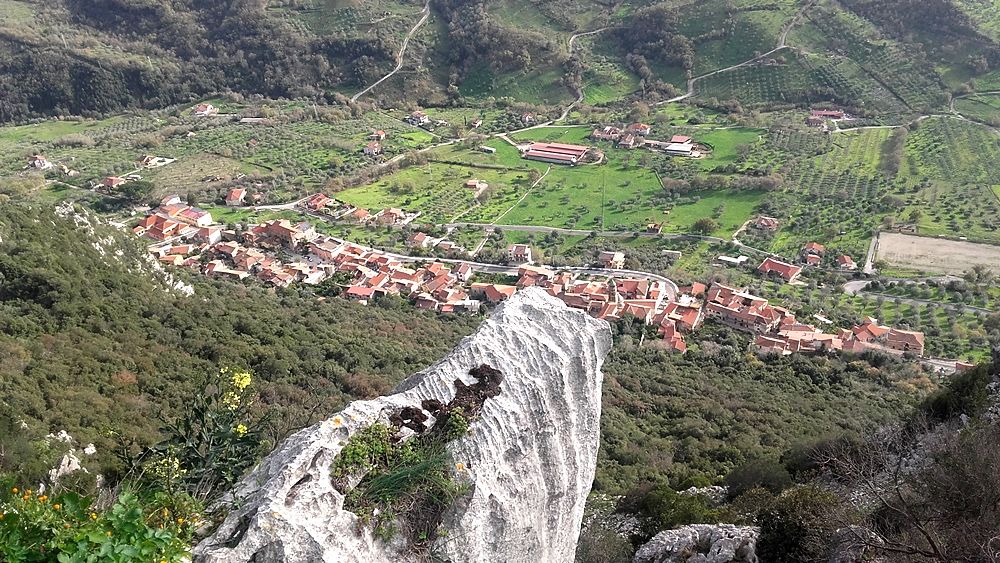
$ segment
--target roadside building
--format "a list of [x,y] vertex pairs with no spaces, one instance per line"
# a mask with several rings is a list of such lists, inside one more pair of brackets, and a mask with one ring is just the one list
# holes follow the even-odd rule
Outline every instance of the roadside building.
[[617,251],[601,251],[598,256],[598,262],[603,268],[614,269],[620,269],[624,268],[624,264],[625,258],[624,253]]
[[531,247],[529,245],[521,244],[512,244],[507,248],[509,262],[513,264],[520,264],[531,263],[533,260]]

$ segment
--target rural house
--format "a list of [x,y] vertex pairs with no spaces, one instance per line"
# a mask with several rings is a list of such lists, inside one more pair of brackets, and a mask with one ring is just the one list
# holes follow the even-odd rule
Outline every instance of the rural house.
[[227,194],[225,200],[226,206],[233,207],[242,206],[246,196],[246,190],[243,188],[232,188]]
[[790,264],[768,257],[761,264],[758,268],[758,272],[765,275],[775,274],[787,282],[792,282],[796,280],[801,272],[801,267]]

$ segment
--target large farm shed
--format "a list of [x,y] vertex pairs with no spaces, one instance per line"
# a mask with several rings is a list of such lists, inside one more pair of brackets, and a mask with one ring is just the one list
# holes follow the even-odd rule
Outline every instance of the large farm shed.
[[542,143],[534,143],[528,147],[523,156],[528,159],[557,164],[561,164],[574,165],[588,153],[589,147],[578,145],[555,143]]

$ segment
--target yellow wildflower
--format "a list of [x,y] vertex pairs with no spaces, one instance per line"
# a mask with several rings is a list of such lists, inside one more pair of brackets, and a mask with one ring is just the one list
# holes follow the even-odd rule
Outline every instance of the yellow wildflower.
[[38,500],[41,502],[46,502],[48,498],[46,495],[42,495],[38,497]]
[[238,394],[232,391],[229,391],[224,395],[223,400],[224,405],[231,411],[235,411],[239,406],[240,402],[240,398]]
[[176,521],[178,525],[183,525],[185,521],[184,518],[177,518]]
[[57,504],[59,503],[55,504],[54,503],[53,508],[54,510],[59,511],[61,508],[61,504]]
[[246,425],[241,423],[242,424],[237,425],[235,429],[236,434],[240,436],[242,436],[246,434],[248,430],[248,429]]
[[13,487],[11,490],[12,494],[18,494],[19,490],[17,487]]
[[234,387],[240,391],[242,391],[248,387],[251,384],[252,378],[250,373],[246,371],[240,371],[242,372],[237,372],[232,375],[232,383]]
[[93,520],[97,520],[98,516],[96,513],[92,512],[91,514],[90,512],[90,519]]

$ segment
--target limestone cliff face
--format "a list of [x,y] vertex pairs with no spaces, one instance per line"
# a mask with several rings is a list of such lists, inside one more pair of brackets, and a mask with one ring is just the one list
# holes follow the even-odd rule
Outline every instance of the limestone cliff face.
[[330,466],[351,435],[377,422],[385,423],[392,414],[429,398],[448,403],[455,395],[455,379],[474,384],[470,369],[486,363],[504,374],[500,394],[488,400],[467,434],[447,445],[460,477],[473,485],[470,492],[443,515],[442,528],[448,532],[433,545],[435,555],[457,562],[572,562],[585,504],[594,475],[598,447],[602,374],[600,368],[612,342],[607,324],[567,307],[541,290],[531,289],[517,293],[439,363],[406,379],[392,395],[369,401],[355,401],[339,414],[291,436],[242,481],[234,493],[235,503],[221,527],[194,549],[195,560],[215,563],[344,562],[410,561],[419,559],[399,539],[389,545],[372,537],[352,513],[343,509],[344,496],[331,485]]

